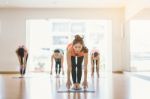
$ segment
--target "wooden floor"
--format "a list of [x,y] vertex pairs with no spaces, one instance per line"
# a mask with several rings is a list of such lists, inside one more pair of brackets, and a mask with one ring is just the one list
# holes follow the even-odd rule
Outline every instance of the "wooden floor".
[[18,75],[0,75],[0,99],[150,99],[150,79],[147,78],[149,78],[146,74],[145,78],[139,74],[123,73],[125,74],[118,74],[102,73],[100,78],[99,79],[95,77],[95,78],[88,77],[89,85],[89,86],[94,88],[96,92],[94,93],[58,93],[57,91],[60,87],[65,85],[66,81],[66,77],[63,77],[57,78],[54,76],[50,76],[49,74],[43,73],[36,73],[32,74],[28,74],[25,78],[18,78]]

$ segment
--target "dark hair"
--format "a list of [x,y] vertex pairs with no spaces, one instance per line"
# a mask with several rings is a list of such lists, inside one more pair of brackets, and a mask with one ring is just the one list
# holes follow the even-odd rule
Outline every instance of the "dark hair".
[[94,54],[94,57],[96,57],[100,54],[97,52],[92,53]]
[[60,53],[60,50],[56,49],[55,48],[54,53]]
[[84,45],[84,43],[83,38],[78,35],[75,35],[75,39],[73,41],[73,45],[77,44],[75,43],[79,43],[83,45]]
[[19,56],[24,57],[24,52],[25,52],[24,48],[20,47],[22,48],[18,48],[17,53]]
[[88,49],[87,48],[84,44],[83,38],[81,36],[77,35],[75,35],[75,39],[73,41],[73,45],[78,44],[76,43],[81,43],[79,44],[83,45],[83,47],[81,51],[85,52],[83,53],[88,53]]

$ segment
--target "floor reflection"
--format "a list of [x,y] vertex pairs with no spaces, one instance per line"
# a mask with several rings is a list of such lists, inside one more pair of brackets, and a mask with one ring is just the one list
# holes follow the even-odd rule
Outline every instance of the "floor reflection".
[[103,73],[101,77],[99,78],[96,77],[92,78],[89,75],[88,80],[89,86],[94,88],[95,89],[95,93],[88,93],[90,92],[84,93],[57,93],[57,90],[66,83],[66,77],[63,77],[57,78],[54,76],[52,77],[47,74],[34,74],[28,75],[24,78],[13,78],[13,76],[11,75],[7,76],[3,76],[0,80],[1,82],[4,81],[3,84],[5,85],[0,84],[0,88],[1,88],[0,92],[1,96],[4,96],[0,99],[56,99],[60,97],[62,98],[60,99],[111,99],[111,97],[107,97],[111,95],[111,75],[110,75]]

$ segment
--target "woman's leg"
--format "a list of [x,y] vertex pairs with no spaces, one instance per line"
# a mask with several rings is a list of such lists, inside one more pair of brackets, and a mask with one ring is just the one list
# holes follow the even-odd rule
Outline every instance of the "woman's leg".
[[20,57],[20,74],[23,75],[23,57]]
[[75,61],[76,63],[75,56],[71,56],[72,69],[72,74],[73,84],[77,83],[76,82],[76,65]]
[[61,71],[61,60],[59,63],[59,75]]
[[57,62],[55,62],[55,71],[57,76],[58,68],[57,70],[59,63]]
[[98,60],[96,60],[96,67],[97,75],[99,78],[99,69]]
[[92,64],[93,63],[91,70],[92,74],[91,72],[91,76],[94,76],[94,66],[95,62],[93,58],[92,62],[93,60]]
[[23,74],[27,73],[26,72],[26,68],[28,57],[28,53],[24,58],[24,67]]
[[83,58],[85,57],[81,56],[83,57],[78,57],[77,60],[77,82],[80,84],[81,79],[82,75],[82,66]]

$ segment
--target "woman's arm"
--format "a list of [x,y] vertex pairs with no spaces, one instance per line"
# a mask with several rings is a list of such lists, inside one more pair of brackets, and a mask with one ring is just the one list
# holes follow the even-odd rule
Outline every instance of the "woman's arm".
[[61,62],[62,70],[62,74],[64,74],[64,69],[63,65],[64,61],[64,55],[62,53],[61,58]]
[[87,82],[87,70],[88,58],[88,54],[87,52],[84,56],[84,82]]
[[52,73],[53,65],[53,61],[54,57],[52,54],[51,59],[51,75]]
[[64,60],[64,56],[62,54],[61,56],[61,62],[62,70],[64,70],[63,64]]
[[97,64],[99,68],[100,65],[100,55],[98,55],[98,57]]
[[18,59],[19,59],[18,51],[18,47],[15,52],[16,52]]
[[92,70],[94,66],[93,65],[93,58],[91,54],[91,68]]
[[28,51],[28,50],[25,46],[24,51],[24,56],[25,54],[24,59],[24,64],[26,67],[27,63]]
[[21,60],[18,54],[18,47],[15,52],[16,52],[19,62],[20,66],[21,64]]
[[67,50],[67,81],[66,86],[69,90],[70,89],[71,83],[70,76],[72,68],[71,65],[71,54],[69,50]]
[[70,76],[72,67],[71,66],[71,55],[69,50],[67,50],[67,80],[70,81]]

